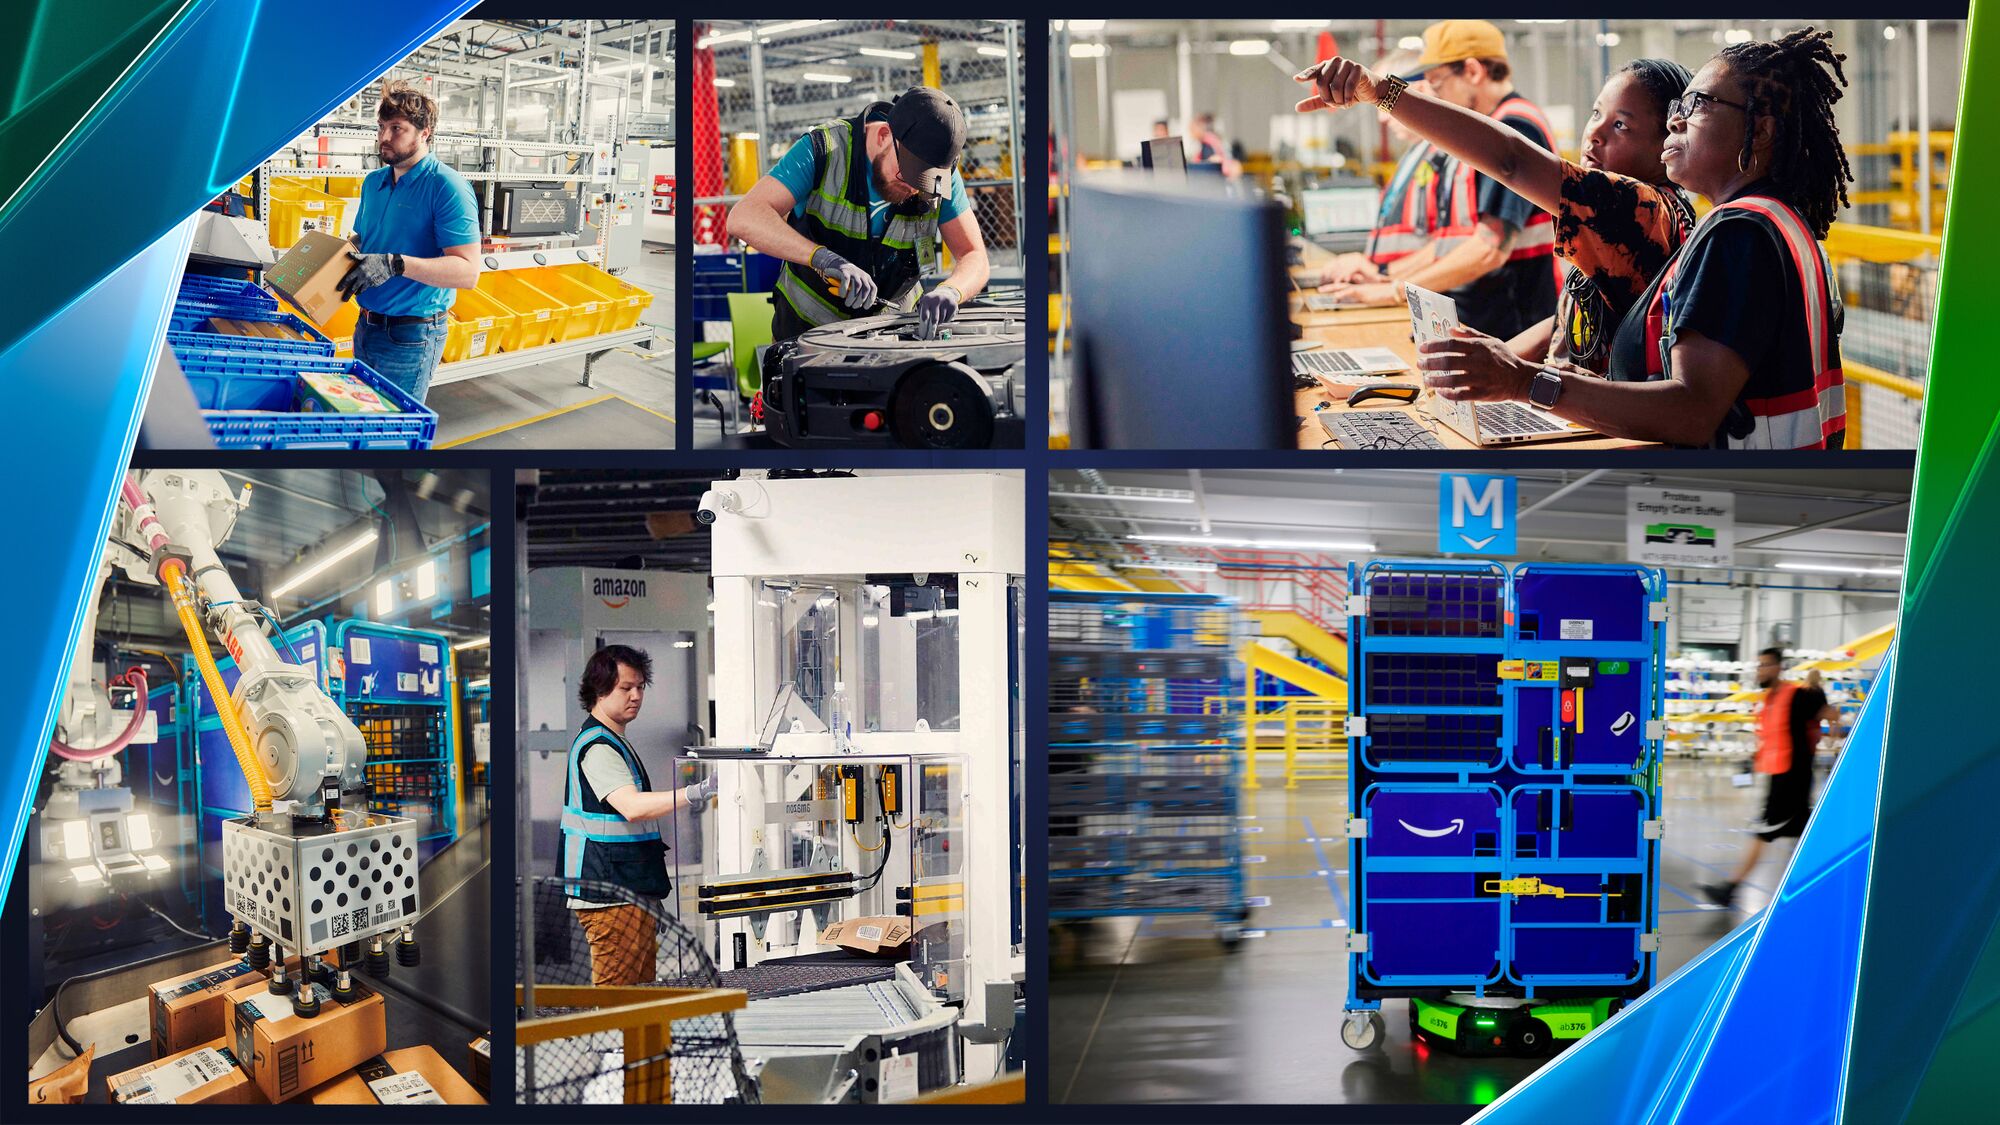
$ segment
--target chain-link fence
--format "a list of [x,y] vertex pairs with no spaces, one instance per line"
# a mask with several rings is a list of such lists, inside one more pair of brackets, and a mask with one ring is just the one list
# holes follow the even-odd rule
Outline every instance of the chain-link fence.
[[[707,154],[696,148],[698,204],[706,199],[712,216],[745,192],[815,124],[857,114],[872,102],[889,100],[916,85],[934,86],[956,100],[966,115],[967,137],[960,164],[967,198],[997,273],[1020,273],[1024,195],[1019,154],[1024,118],[1020,20],[892,20],[746,21],[717,20],[697,25],[696,46],[711,52],[716,132]],[[717,191],[705,185],[701,171],[705,161]],[[709,241],[720,242],[719,221],[706,232]],[[704,142],[698,106],[695,144]],[[697,98],[705,97],[697,62]],[[706,233],[698,221],[697,241]]]
[[[657,903],[607,883],[537,876],[532,882],[533,967],[530,973],[517,947],[517,980],[534,982],[533,993],[524,992],[517,1035],[516,1100],[523,1104],[737,1104],[758,1102],[757,1088],[744,1067],[733,1015],[722,1008],[742,1006],[741,993],[720,996],[721,976],[695,936]],[[562,1020],[594,1008],[620,1007],[658,1002],[660,1015],[626,1020],[617,1028],[578,1030]],[[633,987],[701,992],[674,995]]]
[[1846,375],[1854,390],[1850,395],[1849,445],[1869,449],[1913,449],[1917,445],[1929,368],[1937,290],[1937,259],[1927,255],[1908,261],[1885,262],[1861,260],[1836,261],[1845,304],[1841,348]]

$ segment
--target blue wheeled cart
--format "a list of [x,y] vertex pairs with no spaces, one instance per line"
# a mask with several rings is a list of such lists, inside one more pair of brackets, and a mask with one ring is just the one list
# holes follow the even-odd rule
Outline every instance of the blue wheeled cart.
[[1448,1044],[1543,1054],[1588,1031],[1589,1020],[1536,1016],[1608,999],[1611,1009],[1651,987],[1656,975],[1660,756],[1663,739],[1665,582],[1659,571],[1634,566],[1380,561],[1350,569],[1349,636],[1349,991],[1342,1039],[1357,1050],[1380,1043],[1382,998],[1411,997],[1411,1032]]
[[1209,595],[1051,592],[1049,612],[1050,708],[1050,917],[1056,919],[1168,914],[1213,916],[1219,938],[1232,949],[1240,939],[1247,912],[1240,834],[1238,788],[1243,766],[1240,716],[1227,708],[1239,670],[1236,653],[1245,639],[1239,615],[1228,601]]

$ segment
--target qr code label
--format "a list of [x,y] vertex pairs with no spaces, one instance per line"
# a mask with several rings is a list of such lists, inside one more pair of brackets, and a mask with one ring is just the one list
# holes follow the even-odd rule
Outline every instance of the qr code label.
[[349,915],[344,914],[335,914],[330,917],[331,932],[334,937],[346,936],[350,931]]

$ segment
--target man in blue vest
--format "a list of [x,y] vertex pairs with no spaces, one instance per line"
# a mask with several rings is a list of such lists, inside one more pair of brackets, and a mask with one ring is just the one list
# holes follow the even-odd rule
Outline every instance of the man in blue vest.
[[[614,644],[596,651],[587,662],[577,694],[587,716],[570,749],[561,825],[563,877],[614,885],[645,901],[660,899],[670,892],[665,843],[657,820],[681,808],[699,809],[715,792],[714,777],[679,790],[653,791],[645,767],[625,737],[626,726],[638,717],[651,676],[651,660],[644,651]],[[656,979],[657,926],[646,909],[621,900],[600,901],[586,884],[566,884],[569,908],[574,910],[591,948],[593,985],[632,985]]]
[[855,117],[824,122],[807,131],[729,212],[728,235],[785,262],[775,288],[773,339],[787,340],[812,327],[873,314],[880,303],[896,301],[916,285],[924,268],[937,260],[939,237],[954,257],[954,271],[917,301],[919,338],[932,339],[986,285],[990,273],[987,251],[956,166],[965,142],[966,123],[957,103],[936,88],[914,87],[891,102],[874,102]]
[[480,272],[478,211],[467,180],[430,154],[429,141],[437,120],[437,105],[429,96],[401,82],[385,85],[378,106],[378,154],[384,166],[364,179],[349,254],[353,262],[336,287],[360,306],[353,342],[354,356],[422,403],[446,341],[454,290],[476,287]]

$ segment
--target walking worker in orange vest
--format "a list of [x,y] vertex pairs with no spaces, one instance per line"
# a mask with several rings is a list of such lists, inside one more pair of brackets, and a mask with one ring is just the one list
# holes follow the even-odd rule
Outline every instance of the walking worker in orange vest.
[[1709,900],[1723,907],[1733,906],[1738,888],[1757,864],[1765,843],[1788,837],[1797,840],[1802,834],[1812,811],[1813,766],[1815,749],[1821,736],[1821,723],[1838,724],[1838,713],[1821,690],[1807,684],[1782,681],[1784,653],[1778,648],[1766,648],[1760,653],[1756,681],[1766,691],[1758,713],[1759,741],[1752,768],[1770,776],[1762,822],[1752,826],[1753,834],[1742,863],[1729,881],[1700,887]]

